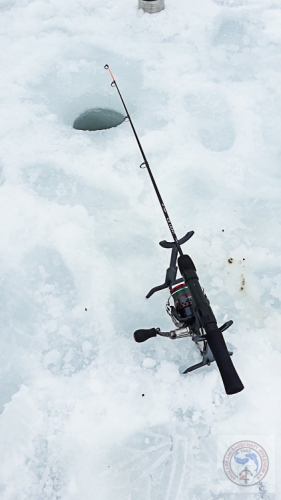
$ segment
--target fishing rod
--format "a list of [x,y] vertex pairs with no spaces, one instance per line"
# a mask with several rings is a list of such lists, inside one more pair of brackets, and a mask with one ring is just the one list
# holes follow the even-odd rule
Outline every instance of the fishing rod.
[[169,216],[166,208],[162,198],[159,191],[153,175],[148,162],[137,134],[128,111],[117,84],[111,71],[109,65],[105,64],[104,68],[109,71],[110,75],[112,79],[111,86],[116,88],[118,92],[120,98],[126,112],[126,117],[129,121],[136,139],[138,145],[142,156],[144,161],[140,166],[141,168],[145,168],[147,169],[154,188],[156,192],[159,201],[165,217],[169,228],[177,248],[180,255],[183,255],[178,238],[177,237]]
[[[222,332],[231,326],[234,321],[229,321],[219,328],[209,301],[200,284],[194,263],[190,257],[182,252],[181,246],[193,236],[194,232],[190,231],[182,238],[178,240],[164,203],[157,186],[129,113],[115,79],[107,63],[104,67],[108,71],[112,79],[111,86],[116,88],[126,113],[126,117],[129,121],[141,153],[144,162],[139,166],[147,169],[174,241],[174,242],[161,241],[160,246],[171,249],[170,265],[166,272],[164,284],[151,289],[146,298],[158,291],[169,287],[171,296],[174,300],[174,306],[170,306],[169,299],[165,308],[178,328],[169,332],[161,332],[160,328],[142,329],[135,331],[134,336],[136,342],[143,342],[158,335],[175,339],[186,337],[191,337],[201,354],[202,362],[186,369],[183,373],[187,373],[216,361],[219,370],[223,381],[226,393],[230,395],[242,391],[244,387],[238,375],[230,357],[233,353],[228,351]],[[179,253],[178,264],[182,278],[176,279],[177,270],[176,261]]]

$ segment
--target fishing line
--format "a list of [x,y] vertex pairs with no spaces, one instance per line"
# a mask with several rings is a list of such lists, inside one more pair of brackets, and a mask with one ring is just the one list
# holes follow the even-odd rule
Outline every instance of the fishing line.
[[109,87],[108,96],[108,103],[109,107],[108,108],[110,112],[110,121],[112,127],[113,125],[112,109],[111,100],[111,94],[110,90],[111,90]]

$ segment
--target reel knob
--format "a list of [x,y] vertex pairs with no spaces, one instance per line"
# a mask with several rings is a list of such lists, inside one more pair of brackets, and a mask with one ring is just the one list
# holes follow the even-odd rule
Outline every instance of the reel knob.
[[149,339],[149,338],[156,337],[156,336],[158,332],[155,328],[150,328],[152,329],[140,329],[134,332],[134,340],[139,343],[143,342]]

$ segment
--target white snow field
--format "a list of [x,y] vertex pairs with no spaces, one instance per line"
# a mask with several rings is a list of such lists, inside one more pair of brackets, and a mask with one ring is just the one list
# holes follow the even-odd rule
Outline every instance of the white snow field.
[[[166,0],[166,10],[152,16],[137,9],[137,0],[0,0],[1,30],[1,71],[0,304],[1,413],[0,422],[0,500],[150,500],[281,499],[281,488],[277,473],[280,469],[281,283],[280,170],[281,154],[281,3],[277,0]],[[169,292],[164,290],[145,300],[146,292],[163,282],[170,255],[157,242],[171,237],[146,170],[138,169],[142,159],[128,121],[106,131],[86,132],[72,129],[73,121],[88,108],[103,107],[123,113],[122,104],[103,65],[109,64],[120,88],[179,238],[192,229],[196,234],[182,248],[194,260],[200,280],[220,324],[231,318],[235,323],[224,335],[246,390],[227,397],[216,364],[182,376],[183,370],[201,359],[190,338],[176,341],[158,337],[141,344],[134,343],[132,333],[139,328],[161,327],[164,331],[173,327],[164,309]],[[269,471],[262,483],[246,488],[231,483],[223,473],[224,441],[232,444],[244,438],[260,443],[269,455]]]

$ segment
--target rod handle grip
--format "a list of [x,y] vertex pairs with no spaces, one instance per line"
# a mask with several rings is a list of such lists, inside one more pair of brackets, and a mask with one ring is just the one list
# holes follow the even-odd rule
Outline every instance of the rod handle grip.
[[181,255],[178,260],[179,269],[190,291],[192,298],[193,306],[197,312],[197,315],[200,322],[206,333],[206,339],[213,354],[222,378],[226,393],[230,395],[242,391],[244,387],[236,371],[231,359],[223,336],[217,325],[217,322],[208,300],[200,285],[195,266],[191,258],[187,255]]
[[239,392],[243,390],[244,388],[243,384],[238,375],[230,357],[224,338],[219,328],[217,328],[212,330],[207,333],[206,338],[214,357],[221,375],[225,390],[228,395],[231,395]]

